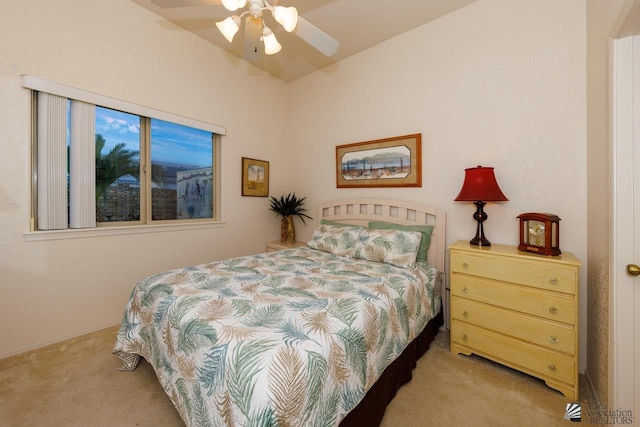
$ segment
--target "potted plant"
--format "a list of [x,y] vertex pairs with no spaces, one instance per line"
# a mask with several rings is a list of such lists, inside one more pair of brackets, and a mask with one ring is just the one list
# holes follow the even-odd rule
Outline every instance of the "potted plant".
[[302,207],[306,198],[306,197],[299,198],[294,193],[290,193],[286,196],[282,195],[279,199],[271,195],[270,199],[271,203],[270,210],[274,211],[278,216],[282,216],[281,229],[281,242],[293,244],[295,241],[295,230],[293,222],[293,216],[298,216],[305,224],[305,218],[313,219],[304,212],[308,211]]

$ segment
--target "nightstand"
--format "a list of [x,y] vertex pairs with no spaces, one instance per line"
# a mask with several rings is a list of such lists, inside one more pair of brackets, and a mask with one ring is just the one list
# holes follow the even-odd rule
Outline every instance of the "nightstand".
[[450,309],[451,323],[450,344],[452,353],[476,354],[542,379],[549,386],[559,391],[574,402],[578,400],[578,285],[580,263],[571,253],[565,252],[558,256],[547,256],[518,251],[514,246],[497,245],[481,248],[470,246],[469,241],[459,241],[450,246]]
[[267,243],[267,252],[275,251],[279,250],[296,248],[297,247],[306,246],[306,243],[302,242],[296,242],[292,244],[284,243],[280,241],[273,241]]

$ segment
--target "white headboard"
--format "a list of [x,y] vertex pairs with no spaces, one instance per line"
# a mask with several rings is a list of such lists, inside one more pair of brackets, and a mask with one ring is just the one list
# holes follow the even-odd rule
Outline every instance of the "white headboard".
[[371,198],[354,198],[321,203],[318,208],[318,222],[322,219],[366,226],[369,221],[382,221],[405,225],[434,225],[432,238],[427,257],[429,264],[437,268],[438,272],[445,273],[445,253],[446,249],[445,234],[445,211],[413,202]]

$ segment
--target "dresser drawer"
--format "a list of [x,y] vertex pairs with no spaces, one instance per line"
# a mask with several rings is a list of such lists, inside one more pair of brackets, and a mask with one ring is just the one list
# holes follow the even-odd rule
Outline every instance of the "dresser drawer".
[[457,296],[498,306],[572,325],[576,323],[577,306],[574,298],[565,295],[543,291],[521,286],[517,286],[482,278],[453,273],[451,277],[451,296]]
[[451,302],[451,314],[452,318],[514,337],[554,350],[560,351],[572,355],[576,354],[575,341],[575,332],[573,328],[564,324],[534,317],[476,302],[463,298],[453,296]]
[[530,344],[460,322],[454,319],[452,322],[451,337],[452,342],[462,346],[472,348],[472,352],[477,352],[481,355],[491,358],[497,362],[509,365],[517,369],[531,373],[542,378],[548,378],[564,382],[572,385],[576,383],[576,362],[574,357],[564,355]]
[[469,253],[452,252],[450,258],[450,267],[451,271],[470,275],[490,278],[497,280],[561,292],[574,295],[577,291],[577,268],[544,260],[544,258],[539,258],[531,261],[522,259],[506,257],[497,257],[486,254],[477,255]]

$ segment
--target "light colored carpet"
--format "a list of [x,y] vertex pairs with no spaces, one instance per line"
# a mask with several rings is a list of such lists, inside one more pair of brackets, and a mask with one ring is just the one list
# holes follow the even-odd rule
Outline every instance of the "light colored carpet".
[[[0,361],[0,427],[93,426],[141,426],[167,427],[184,425],[159,384],[151,367],[144,360],[134,372],[119,372],[120,360],[110,353],[118,330],[114,327]],[[382,427],[411,426],[567,426],[571,423],[564,419],[565,406],[569,401],[558,392],[546,387],[542,381],[475,356],[452,355],[448,349],[448,334],[440,332],[430,349],[419,361],[413,375],[413,380],[402,388],[387,409]],[[590,404],[587,388],[583,386],[581,390],[581,402]]]

